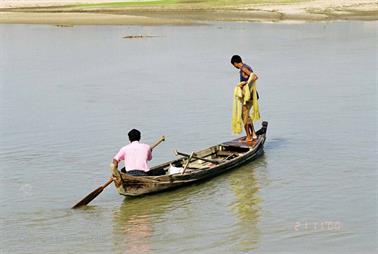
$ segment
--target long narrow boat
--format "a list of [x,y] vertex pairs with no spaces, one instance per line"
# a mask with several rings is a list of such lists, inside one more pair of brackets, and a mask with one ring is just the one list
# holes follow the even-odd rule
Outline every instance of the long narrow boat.
[[[137,196],[155,193],[183,186],[219,175],[227,171],[240,166],[253,160],[263,154],[263,149],[266,138],[268,123],[263,121],[261,129],[256,132],[258,139],[249,144],[238,139],[222,143],[190,154],[177,153],[182,157],[151,168],[152,172],[165,172],[165,175],[153,176],[132,176],[114,169],[112,173],[116,178],[115,183],[117,190],[121,195],[130,196]],[[181,169],[181,172],[170,174],[170,168]]]

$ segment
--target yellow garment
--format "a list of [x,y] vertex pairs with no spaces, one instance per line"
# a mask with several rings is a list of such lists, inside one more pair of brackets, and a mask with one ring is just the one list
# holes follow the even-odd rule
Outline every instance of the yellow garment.
[[253,107],[253,111],[251,117],[253,122],[254,122],[260,119],[261,116],[260,115],[258,103],[257,92],[256,87],[256,83],[255,80],[252,84],[252,89]]
[[240,134],[242,131],[242,110],[241,99],[243,98],[242,89],[238,86],[236,86],[234,90],[233,108],[232,115],[232,132],[235,134]]
[[[235,134],[240,134],[242,131],[243,124],[242,117],[242,105],[246,105],[246,104],[251,98],[251,94],[250,90],[249,85],[244,85],[243,89],[238,85],[235,87],[234,92],[233,106],[232,117],[232,132]],[[255,82],[253,82],[252,85],[253,110],[251,117],[252,121],[256,121],[260,119],[260,116],[258,104],[256,88]]]

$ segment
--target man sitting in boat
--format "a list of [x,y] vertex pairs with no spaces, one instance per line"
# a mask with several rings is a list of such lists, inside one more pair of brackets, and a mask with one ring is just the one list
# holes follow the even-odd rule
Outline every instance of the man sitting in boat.
[[148,163],[152,158],[152,151],[149,145],[145,144],[139,142],[141,138],[141,132],[133,128],[128,134],[130,144],[127,145],[121,148],[118,153],[114,156],[113,161],[113,167],[117,168],[120,161],[124,160],[125,167],[122,172],[135,176],[144,176],[149,175],[150,167],[149,169]]

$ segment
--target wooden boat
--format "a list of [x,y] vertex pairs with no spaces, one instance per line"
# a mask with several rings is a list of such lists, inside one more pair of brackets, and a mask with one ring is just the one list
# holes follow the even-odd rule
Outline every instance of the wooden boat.
[[[165,172],[165,175],[153,176],[132,176],[115,169],[112,172],[116,179],[115,183],[117,190],[121,195],[130,196],[137,196],[155,193],[191,184],[198,181],[211,178],[255,159],[259,156],[263,154],[263,147],[265,142],[268,123],[263,121],[261,129],[256,132],[258,139],[250,144],[243,142],[240,138],[227,142],[222,143],[190,154],[176,153],[182,157],[151,168],[151,172]],[[183,172],[179,173],[169,174],[169,170],[172,166],[176,168],[181,168]]]

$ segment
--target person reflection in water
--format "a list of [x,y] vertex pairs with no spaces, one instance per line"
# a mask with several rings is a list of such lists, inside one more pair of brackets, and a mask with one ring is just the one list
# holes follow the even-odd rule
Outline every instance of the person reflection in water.
[[137,254],[144,254],[151,253],[152,250],[148,240],[151,238],[153,232],[150,220],[147,216],[131,216],[124,226],[124,235],[125,239],[126,249],[124,253]]
[[245,253],[251,253],[257,249],[261,238],[261,232],[259,228],[261,200],[259,194],[260,187],[255,175],[254,169],[246,166],[244,168],[230,175],[229,180],[231,188],[235,196],[235,201],[230,207],[237,219],[234,230],[241,236],[234,246],[236,252],[242,251]]
[[156,207],[154,202],[137,202],[127,201],[122,204],[119,210],[115,210],[113,216],[113,238],[115,251],[116,253],[139,254],[148,254],[153,252],[152,238],[155,232],[154,229],[152,216],[159,212],[159,210],[155,210]]

